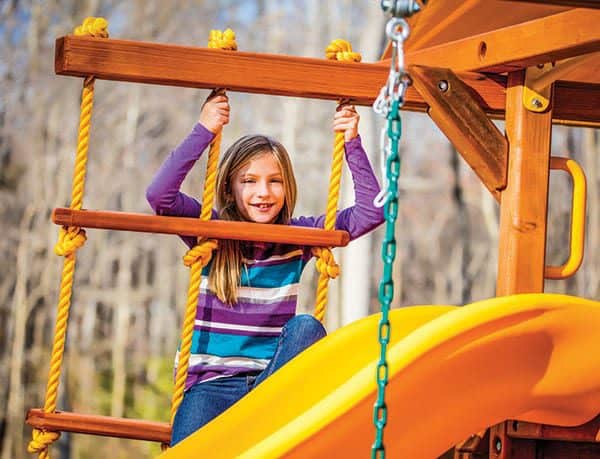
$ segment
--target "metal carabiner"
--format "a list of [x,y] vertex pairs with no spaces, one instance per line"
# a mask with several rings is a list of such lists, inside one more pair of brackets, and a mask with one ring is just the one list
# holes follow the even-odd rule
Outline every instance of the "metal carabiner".
[[410,28],[406,20],[398,17],[394,17],[387,22],[386,27],[386,34],[390,40],[402,44],[408,37],[410,33]]

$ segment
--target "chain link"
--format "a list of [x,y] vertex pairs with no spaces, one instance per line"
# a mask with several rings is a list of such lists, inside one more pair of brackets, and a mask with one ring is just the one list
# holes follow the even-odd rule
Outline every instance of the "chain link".
[[393,17],[386,26],[386,32],[392,43],[392,56],[389,77],[373,106],[375,112],[387,119],[386,125],[382,128],[381,139],[382,167],[386,168],[383,174],[384,186],[374,201],[375,206],[384,207],[386,230],[382,246],[383,274],[379,289],[379,299],[381,306],[381,315],[378,331],[378,337],[380,345],[380,356],[376,372],[378,391],[373,414],[373,420],[376,430],[376,436],[371,453],[371,458],[385,458],[385,449],[383,437],[388,415],[384,392],[388,382],[387,348],[390,341],[391,328],[389,320],[389,312],[394,295],[394,286],[392,274],[394,261],[396,256],[395,224],[398,214],[398,182],[401,165],[401,158],[399,152],[399,144],[402,132],[400,109],[404,103],[404,96],[407,88],[410,84],[410,79],[404,70],[403,44],[409,33],[409,27],[404,19]]

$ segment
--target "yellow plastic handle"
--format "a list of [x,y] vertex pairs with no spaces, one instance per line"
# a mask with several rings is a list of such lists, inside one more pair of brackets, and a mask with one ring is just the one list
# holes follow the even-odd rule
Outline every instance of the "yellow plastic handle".
[[563,170],[571,176],[573,186],[572,199],[571,225],[570,238],[570,253],[569,258],[562,266],[545,266],[545,277],[549,279],[564,279],[573,275],[578,269],[582,262],[584,252],[586,199],[587,188],[585,175],[582,169],[576,161],[570,158],[558,157],[551,157],[550,162],[550,168]]

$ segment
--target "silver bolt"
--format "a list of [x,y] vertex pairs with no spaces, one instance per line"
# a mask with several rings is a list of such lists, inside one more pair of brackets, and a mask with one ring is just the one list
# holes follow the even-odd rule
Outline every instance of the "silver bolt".
[[421,6],[417,2],[416,0],[381,0],[381,6],[385,13],[389,13],[395,17],[409,17],[421,10]]
[[502,442],[500,438],[496,438],[495,445],[496,452],[499,454],[502,450]]
[[437,85],[439,89],[443,92],[445,92],[449,89],[449,85],[447,80],[440,80]]
[[537,98],[533,98],[531,102],[534,107],[537,108],[541,108],[543,105],[541,101]]

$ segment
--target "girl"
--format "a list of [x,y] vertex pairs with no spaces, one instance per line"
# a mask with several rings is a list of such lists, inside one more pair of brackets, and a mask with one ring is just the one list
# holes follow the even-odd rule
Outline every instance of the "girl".
[[[171,442],[173,446],[227,409],[285,363],[326,334],[322,324],[309,315],[295,315],[299,283],[302,270],[311,257],[311,247],[221,240],[210,263],[204,269],[192,343],[192,352],[184,397],[174,420]],[[217,182],[217,202],[213,217],[218,219],[317,227],[323,227],[324,216],[292,218],[296,197],[296,185],[288,153],[279,142],[263,135],[249,135],[239,139],[226,151],[219,167]],[[199,121],[190,134],[165,160],[147,191],[147,199],[157,215],[199,217],[201,208],[199,202],[179,191],[184,178],[215,136],[229,120],[230,107],[226,94],[212,94],[202,107]],[[353,106],[345,105],[334,115],[333,130],[344,133],[346,158],[352,175],[355,191],[355,205],[338,212],[335,228],[348,231],[352,240],[372,230],[383,222],[383,211],[372,204],[380,189],[358,135],[359,116]],[[196,237],[182,237],[189,247],[196,245]]]

